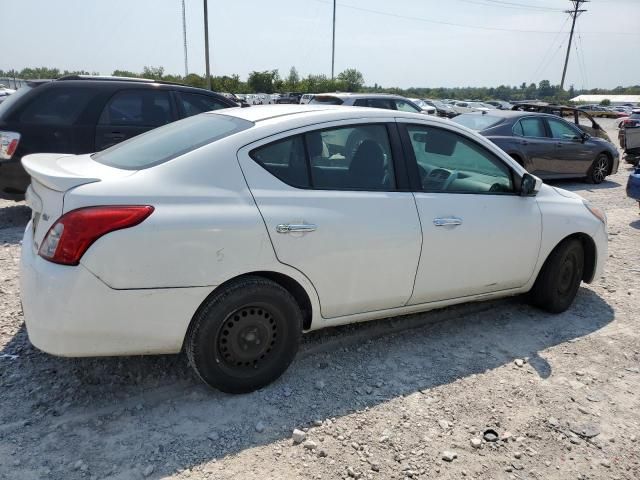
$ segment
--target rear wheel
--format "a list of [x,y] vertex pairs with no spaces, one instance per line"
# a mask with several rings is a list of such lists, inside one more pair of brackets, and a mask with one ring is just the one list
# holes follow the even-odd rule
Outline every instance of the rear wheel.
[[210,386],[229,393],[244,393],[256,390],[276,380],[288,367],[297,352],[302,330],[302,314],[297,303],[291,294],[277,283],[258,277],[246,277],[233,282],[207,299],[195,317],[187,335],[187,354],[190,364],[201,379]]
[[597,156],[590,169],[588,175],[589,180],[595,184],[599,184],[603,182],[606,178],[609,172],[609,159],[607,155],[602,153]]
[[561,313],[568,309],[574,301],[583,276],[584,264],[584,251],[581,241],[574,239],[569,239],[564,241],[549,255],[529,295],[532,304],[551,313]]

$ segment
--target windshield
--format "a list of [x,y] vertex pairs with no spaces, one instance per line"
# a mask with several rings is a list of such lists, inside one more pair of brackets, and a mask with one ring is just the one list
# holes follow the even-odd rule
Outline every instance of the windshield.
[[234,117],[220,114],[204,113],[175,122],[155,129],[92,155],[93,160],[112,167],[129,170],[137,170],[151,167],[160,164],[208,144],[249,128],[254,125],[252,122]]
[[452,121],[477,131],[482,131],[492,127],[502,122],[504,118],[488,114],[463,114],[453,118]]
[[27,85],[20,88],[14,93],[10,95],[4,100],[0,104],[0,119],[4,116],[5,112],[7,112],[16,101],[27,93],[32,90],[32,87]]

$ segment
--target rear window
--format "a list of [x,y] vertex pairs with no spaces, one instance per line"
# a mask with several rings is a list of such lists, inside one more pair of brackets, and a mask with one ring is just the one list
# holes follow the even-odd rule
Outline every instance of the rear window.
[[87,105],[94,94],[89,88],[67,87],[62,88],[50,88],[43,91],[32,99],[28,103],[20,116],[20,122],[27,124],[66,126],[74,124]]
[[337,97],[331,96],[316,96],[308,103],[312,104],[335,105],[339,105],[343,104],[343,100]]
[[0,118],[2,118],[9,110],[16,101],[32,90],[32,86],[23,86],[14,93],[5,98],[0,105]]
[[502,122],[503,118],[497,116],[486,114],[463,114],[455,117],[451,120],[471,129],[478,131],[482,131],[492,127]]
[[200,114],[160,127],[116,145],[110,148],[92,155],[93,159],[100,163],[117,168],[129,170],[138,170],[148,168],[165,162],[201,147],[251,127],[253,123],[245,120],[225,115],[209,114]]

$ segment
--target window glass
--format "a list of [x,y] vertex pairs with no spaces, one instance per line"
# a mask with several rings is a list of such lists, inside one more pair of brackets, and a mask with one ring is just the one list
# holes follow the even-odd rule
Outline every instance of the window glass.
[[305,135],[310,159],[312,183],[314,188],[329,189],[390,190],[395,187],[395,182],[391,150],[386,125],[363,125],[345,128],[340,128],[310,132]]
[[513,130],[512,130],[515,135],[524,136],[524,133],[521,122],[516,122],[513,127]]
[[384,109],[395,110],[395,107],[392,101],[393,100],[387,99],[375,98],[372,98],[368,99],[368,106],[374,108],[380,108]]
[[204,95],[178,92],[186,116],[190,116],[209,111],[221,109],[228,107],[226,105],[216,99],[216,98]]
[[154,127],[166,124],[172,121],[171,114],[169,93],[167,91],[147,90],[129,90],[116,93],[109,101],[105,107],[101,115],[98,124],[103,125],[134,126]]
[[253,123],[242,119],[218,114],[206,114],[187,118],[147,132],[98,153],[92,155],[92,159],[100,163],[122,169],[137,170],[150,167],[167,161],[218,140],[251,127]]
[[312,99],[311,99],[309,103],[312,104],[335,105],[341,105],[343,102],[343,100],[337,97],[329,96],[317,95]]
[[470,113],[459,115],[453,118],[452,121],[477,131],[482,131],[492,127],[502,122],[504,118],[488,114],[483,114]]
[[415,113],[419,113],[421,111],[418,109],[413,105],[405,101],[401,100],[395,100],[395,102],[397,110],[402,111]]
[[367,99],[357,99],[356,101],[355,99],[354,106],[368,107],[368,103]]
[[540,118],[535,118],[526,118],[519,120],[522,128],[523,134],[526,137],[546,137],[545,129]]
[[310,186],[304,143],[302,134],[282,140],[278,141],[256,149],[251,152],[250,156],[272,174],[284,182],[292,186],[305,188]]
[[561,139],[570,140],[575,137],[581,135],[575,129],[565,122],[551,118],[546,119],[550,128],[552,137],[555,139]]
[[27,105],[20,117],[20,121],[27,124],[68,125],[72,125],[78,118],[87,105],[92,96],[91,92],[84,88],[50,88],[39,95]]
[[415,125],[409,125],[407,129],[418,165],[423,191],[430,192],[469,193],[509,193],[513,192],[511,172],[503,162],[489,151],[475,142],[459,134],[442,129]]

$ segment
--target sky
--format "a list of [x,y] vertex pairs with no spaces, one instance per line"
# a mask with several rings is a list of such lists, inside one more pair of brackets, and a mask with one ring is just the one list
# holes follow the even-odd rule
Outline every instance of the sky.
[[[547,79],[559,85],[571,22],[564,10],[572,7],[570,0],[337,0],[336,19],[335,72],[354,67],[362,72],[367,85],[377,84],[388,87],[436,87],[518,85]],[[118,69],[140,72],[144,66],[162,66],[167,73],[184,74],[181,0],[0,0],[0,46],[0,70],[42,66],[109,74]],[[208,0],[211,68],[212,75],[239,74],[244,80],[250,71],[278,69],[284,78],[294,65],[300,74],[331,74],[332,0]],[[640,84],[640,28],[640,0],[593,0],[582,7],[589,10],[578,18],[565,86],[573,85],[577,88],[609,88]],[[205,74],[203,0],[186,0],[186,13],[189,72]]]

